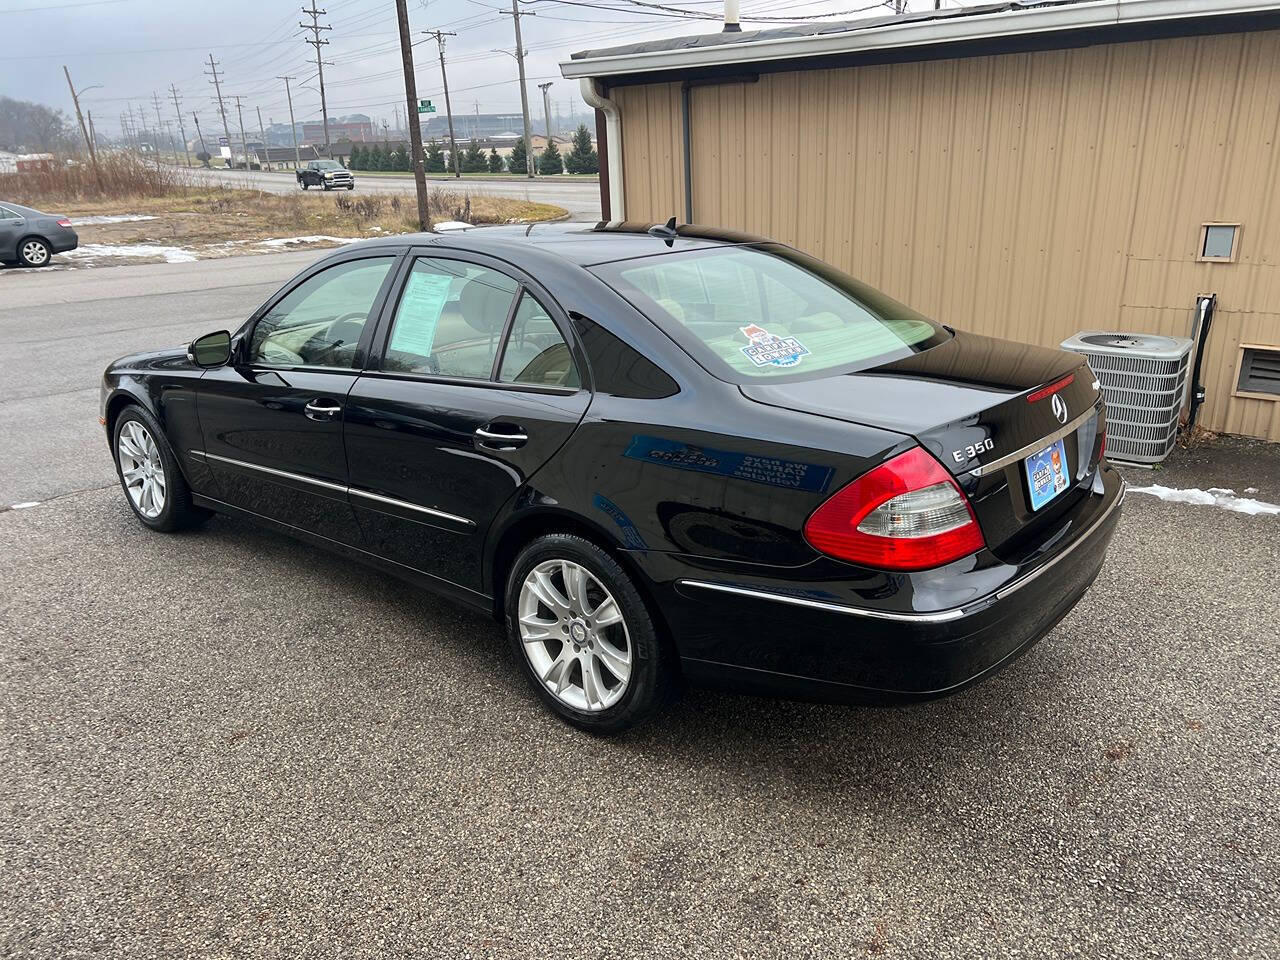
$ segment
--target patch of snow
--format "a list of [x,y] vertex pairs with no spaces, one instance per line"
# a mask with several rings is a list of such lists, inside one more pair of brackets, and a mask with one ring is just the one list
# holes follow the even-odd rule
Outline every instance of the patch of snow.
[[[1199,505],[1214,506],[1231,511],[1243,513],[1251,516],[1264,515],[1280,515],[1280,504],[1273,504],[1253,499],[1235,496],[1234,490],[1227,488],[1209,488],[1208,490],[1171,488],[1159,485],[1149,486],[1129,486],[1129,492],[1151,495],[1166,501]],[[1245,492],[1257,492],[1252,487]]]
[[433,232],[446,232],[454,230],[461,230],[473,227],[474,225],[469,223],[458,221],[442,221],[433,224]]
[[1258,488],[1254,487],[1249,487],[1242,491],[1246,494],[1254,494],[1258,492]]
[[344,238],[325,235],[310,235],[304,236],[269,239],[255,242],[257,245],[276,248],[297,244],[328,242],[340,244],[348,244],[357,242],[362,238]]
[[148,215],[134,215],[99,215],[83,217],[71,218],[72,226],[102,225],[127,222],[148,221],[158,219],[154,216]]
[[103,257],[162,257],[165,262],[172,263],[194,262],[199,258],[194,251],[182,247],[150,244],[82,244],[74,250],[61,254],[65,258],[81,260],[91,260]]
[[39,505],[40,502],[36,501],[32,501],[30,502],[21,502],[12,504],[10,509],[16,510],[30,508]]

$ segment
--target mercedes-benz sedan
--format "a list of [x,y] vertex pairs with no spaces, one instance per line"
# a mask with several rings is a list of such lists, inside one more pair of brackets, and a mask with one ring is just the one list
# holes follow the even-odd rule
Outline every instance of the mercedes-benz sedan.
[[900,702],[948,694],[992,673],[1046,634],[1079,600],[1098,573],[1117,521],[1124,484],[1105,459],[1105,411],[1098,384],[1080,355],[963,333],[929,319],[808,255],[760,238],[694,228],[626,225],[507,227],[386,238],[343,247],[293,278],[234,331],[215,331],[182,348],[128,357],[111,364],[102,383],[101,416],[128,504],[144,525],[163,532],[202,522],[214,511],[250,518],[491,613],[502,621],[531,688],[563,719],[597,733],[624,729],[651,711],[683,682],[842,702]]

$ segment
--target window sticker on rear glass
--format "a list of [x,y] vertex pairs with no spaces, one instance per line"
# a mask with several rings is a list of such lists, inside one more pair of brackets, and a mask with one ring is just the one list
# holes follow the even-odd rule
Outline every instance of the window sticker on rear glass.
[[749,345],[741,348],[742,352],[757,366],[771,365],[781,367],[789,367],[797,365],[803,356],[808,355],[810,351],[794,337],[778,337],[757,324],[751,324],[739,329],[750,341]]

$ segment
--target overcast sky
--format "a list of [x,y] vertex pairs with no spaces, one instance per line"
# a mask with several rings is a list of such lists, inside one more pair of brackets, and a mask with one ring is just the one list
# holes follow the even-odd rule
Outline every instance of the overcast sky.
[[[0,0],[0,22],[6,42],[0,46],[0,94],[46,103],[71,112],[71,100],[61,68],[65,62],[78,89],[101,85],[83,96],[98,129],[113,135],[129,102],[155,120],[152,92],[162,95],[161,118],[172,121],[175,112],[168,85],[177,84],[190,137],[190,114],[198,111],[208,133],[218,121],[207,71],[211,52],[225,78],[223,93],[243,96],[246,128],[257,126],[253,109],[260,107],[265,121],[288,122],[288,107],[280,74],[296,76],[294,103],[297,121],[320,119],[314,51],[298,27],[303,0]],[[522,10],[537,16],[522,17],[531,116],[540,127],[543,106],[536,83],[552,79],[553,110],[584,112],[576,82],[560,78],[557,64],[573,51],[720,30],[719,22],[601,8],[626,6],[626,0],[524,0]],[[394,0],[330,0],[316,5],[328,12],[319,21],[332,26],[324,52],[326,90],[330,116],[360,113],[392,121],[404,98]],[[454,114],[508,112],[519,113],[520,101],[514,57],[494,50],[515,51],[511,16],[500,14],[501,0],[408,0],[412,31],[440,28],[458,33],[445,41]],[[879,16],[885,8],[861,12],[872,0],[839,3],[828,0],[743,0],[744,27],[752,29],[748,14],[792,16],[839,11],[849,16]],[[444,105],[435,40],[414,47],[418,94]],[[721,0],[666,0],[670,5],[719,16]],[[932,0],[911,0],[914,8],[932,8]]]

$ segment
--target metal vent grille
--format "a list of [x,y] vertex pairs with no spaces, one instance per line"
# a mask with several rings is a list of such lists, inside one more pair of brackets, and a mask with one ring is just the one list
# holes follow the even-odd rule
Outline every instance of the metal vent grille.
[[1107,406],[1107,452],[1112,459],[1141,463],[1161,462],[1172,449],[1176,440],[1181,410],[1185,398],[1192,340],[1141,334],[1085,330],[1063,342],[1061,347],[1085,355],[1100,384]]
[[1238,389],[1242,391],[1271,394],[1280,396],[1280,350],[1272,350],[1253,348],[1245,348],[1243,354]]

